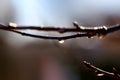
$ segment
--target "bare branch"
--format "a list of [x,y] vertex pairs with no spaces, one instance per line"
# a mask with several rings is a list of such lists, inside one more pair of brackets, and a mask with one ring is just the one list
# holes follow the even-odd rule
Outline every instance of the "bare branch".
[[101,69],[94,66],[88,62],[84,61],[85,66],[91,70],[93,70],[96,74],[97,72],[97,76],[101,76],[104,75],[115,78],[119,80],[120,80],[120,76],[117,72],[115,68],[113,68],[113,72],[109,72]]
[[[107,34],[112,32],[120,30],[120,25],[118,24],[119,25],[114,25],[107,28],[106,26],[91,27],[87,27],[79,26],[77,22],[73,22],[73,26],[74,24],[75,28],[64,28],[48,26],[43,26],[45,27],[41,26],[17,26],[17,24],[13,23],[8,24],[10,25],[6,25],[0,24],[0,29],[3,30],[14,32],[22,35],[36,38],[48,39],[63,40],[74,38],[82,37],[86,37],[90,38],[94,36],[97,36],[101,38]],[[25,30],[27,29],[31,30],[44,31],[49,31],[63,33],[76,33],[76,34],[65,36],[60,37],[46,36],[37,35],[21,32],[16,30]]]

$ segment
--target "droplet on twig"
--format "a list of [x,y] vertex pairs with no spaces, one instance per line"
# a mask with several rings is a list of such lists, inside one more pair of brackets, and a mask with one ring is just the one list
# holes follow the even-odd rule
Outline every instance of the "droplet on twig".
[[106,35],[100,34],[98,34],[99,39],[103,39],[105,36]]
[[96,71],[94,72],[98,75],[96,76],[103,76],[104,74],[98,71]]
[[99,29],[99,27],[94,27],[94,31],[95,30]]
[[87,29],[83,26],[80,26],[80,29],[85,30],[83,29]]
[[100,73],[98,74],[96,75],[98,76],[104,76],[104,74]]
[[102,35],[98,37],[100,38],[98,39],[103,39],[105,37]]
[[60,45],[61,44],[65,42],[64,40],[59,40]]
[[17,24],[16,23],[10,22],[9,25],[9,27],[17,27]]

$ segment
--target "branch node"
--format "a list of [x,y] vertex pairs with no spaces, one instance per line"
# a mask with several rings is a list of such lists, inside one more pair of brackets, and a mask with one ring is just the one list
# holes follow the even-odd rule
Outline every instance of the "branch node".
[[73,24],[76,28],[77,29],[81,29],[77,21],[74,21]]
[[105,26],[103,26],[104,31],[105,30],[107,30],[109,29]]

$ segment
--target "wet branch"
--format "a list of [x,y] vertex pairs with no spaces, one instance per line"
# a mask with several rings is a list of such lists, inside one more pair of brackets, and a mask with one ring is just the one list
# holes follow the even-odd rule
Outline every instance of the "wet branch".
[[[73,38],[86,37],[90,38],[95,36],[99,36],[97,37],[101,38],[106,35],[112,32],[120,30],[120,24],[115,25],[107,27],[106,26],[90,27],[85,27],[81,26],[75,21],[74,20],[73,25],[75,27],[71,28],[63,28],[51,26],[17,26],[17,24],[13,23],[9,23],[9,25],[6,25],[0,24],[0,30],[4,30],[9,31],[20,34],[24,36],[34,37],[35,38],[50,39],[61,40],[65,40]],[[31,30],[44,31],[49,32],[47,31],[57,32],[61,34],[66,33],[74,33],[71,35],[59,37],[58,36],[56,37],[52,36],[36,35],[32,34],[19,31],[17,30]]]

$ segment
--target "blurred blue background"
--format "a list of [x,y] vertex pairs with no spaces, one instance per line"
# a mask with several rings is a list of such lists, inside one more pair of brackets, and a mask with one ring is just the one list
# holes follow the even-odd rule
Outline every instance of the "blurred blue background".
[[[3,80],[114,80],[113,78],[105,77],[107,76],[97,77],[95,73],[89,70],[83,65],[83,61],[85,60],[103,69],[108,71],[112,71],[112,67],[115,67],[118,71],[120,74],[120,62],[119,64],[120,56],[120,31],[115,32],[107,35],[105,38],[101,39],[95,37],[91,39],[86,38],[74,39],[68,40],[61,44],[57,41],[51,40],[47,40],[39,39],[23,36],[10,32],[0,30],[0,79]],[[80,25],[87,26],[99,26],[104,25],[108,26],[118,24],[120,23],[120,1],[118,0],[1,0],[0,5],[0,23],[8,25],[9,22],[14,22],[18,24],[18,25],[22,25],[47,26],[51,26],[56,27],[54,26],[65,27],[73,27],[72,22],[74,21],[78,21]],[[62,35],[57,33],[51,32],[36,32],[38,31],[25,30],[24,32],[35,34],[45,35],[52,36],[60,36]]]

